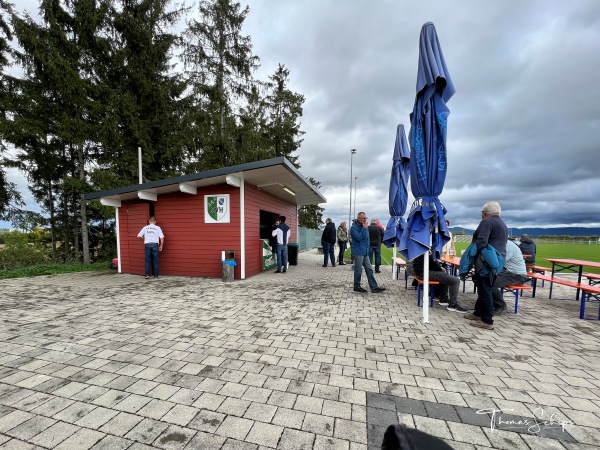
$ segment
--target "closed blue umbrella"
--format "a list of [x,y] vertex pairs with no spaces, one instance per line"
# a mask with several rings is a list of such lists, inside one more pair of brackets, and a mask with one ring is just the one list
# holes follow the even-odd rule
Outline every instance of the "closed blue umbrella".
[[427,23],[422,28],[420,38],[419,64],[416,88],[417,93],[411,119],[409,139],[411,149],[410,164],[410,178],[411,190],[415,200],[410,212],[408,222],[400,241],[400,252],[410,260],[432,249],[436,257],[440,255],[443,246],[450,238],[444,217],[446,211],[440,202],[439,197],[443,189],[447,171],[446,136],[449,111],[445,103],[456,93],[447,68],[433,23]]
[[433,23],[426,23],[421,30],[419,45],[419,60],[415,102],[411,116],[411,127],[408,139],[411,147],[410,166],[411,190],[415,200],[410,212],[407,225],[402,234],[399,247],[401,254],[411,260],[424,253],[423,322],[428,323],[428,304],[429,258],[427,254],[430,250],[436,259],[441,254],[443,246],[450,238],[444,217],[446,211],[438,198],[442,192],[447,171],[447,161],[446,144],[448,109],[445,103],[456,93],[447,68]]
[[397,130],[393,156],[393,164],[391,174],[389,192],[389,213],[391,217],[386,227],[384,234],[383,244],[388,248],[395,247],[399,244],[402,233],[406,225],[406,220],[402,217],[406,211],[408,196],[408,182],[409,176],[410,150],[405,135],[404,126],[401,124],[397,126]]

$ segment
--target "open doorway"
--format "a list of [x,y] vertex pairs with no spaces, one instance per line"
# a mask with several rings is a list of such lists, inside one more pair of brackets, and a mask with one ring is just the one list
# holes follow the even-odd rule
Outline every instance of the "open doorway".
[[260,222],[259,230],[260,234],[260,238],[263,243],[262,246],[262,269],[265,270],[272,268],[276,265],[276,260],[277,238],[272,236],[272,232],[275,228],[275,222],[279,219],[280,214],[264,210],[260,210],[259,218]]

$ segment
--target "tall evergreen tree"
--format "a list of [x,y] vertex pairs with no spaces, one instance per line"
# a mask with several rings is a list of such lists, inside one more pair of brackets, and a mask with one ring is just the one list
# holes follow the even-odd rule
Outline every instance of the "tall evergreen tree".
[[271,145],[272,156],[285,156],[298,168],[298,157],[292,155],[300,146],[302,142],[301,136],[305,133],[300,130],[300,123],[299,121],[303,111],[302,106],[304,102],[304,96],[293,92],[288,88],[290,71],[283,65],[279,64],[278,68],[274,74],[270,77],[270,93],[267,97],[269,108],[269,120],[268,124],[270,145]]
[[135,183],[138,179],[138,147],[142,148],[144,177],[150,181],[181,173],[184,159],[186,113],[188,106],[185,94],[187,85],[174,70],[175,63],[172,58],[177,49],[178,36],[171,32],[185,10],[180,8],[171,9],[171,0],[113,0],[111,11],[111,58],[106,63],[100,79],[105,88],[105,115],[102,119],[101,140],[104,150],[99,160],[102,169],[119,173],[121,184]]
[[88,191],[85,167],[90,161],[89,149],[95,147],[101,97],[98,95],[96,69],[97,55],[102,49],[103,40],[98,38],[106,15],[106,5],[95,0],[85,0],[63,3],[58,0],[42,0],[40,4],[41,25],[28,16],[23,19],[13,14],[13,23],[15,34],[23,51],[16,52],[16,57],[24,69],[24,79],[13,79],[16,88],[15,115],[11,138],[23,150],[19,156],[23,169],[28,170],[34,193],[51,214],[52,232],[55,225],[54,209],[57,189],[62,190],[61,213],[65,235],[64,242],[69,242],[67,233],[72,235],[73,249],[78,259],[81,235],[84,263],[90,263],[88,240],[86,204],[82,197]]
[[199,4],[199,20],[191,20],[185,33],[187,45],[184,52],[186,65],[197,98],[200,114],[196,122],[201,123],[205,137],[199,141],[198,163],[196,169],[204,170],[237,164],[244,160],[244,156],[240,154],[234,140],[237,123],[235,101],[250,94],[253,84],[252,75],[258,64],[258,57],[252,55],[251,37],[241,35],[241,28],[249,10],[248,6],[242,10],[239,3],[228,0],[201,0]]
[[8,163],[3,156],[7,154],[6,139],[7,127],[10,122],[10,118],[12,109],[10,98],[10,88],[9,81],[6,76],[6,71],[10,66],[9,59],[11,51],[9,42],[12,38],[12,32],[9,24],[6,19],[10,17],[13,13],[12,5],[4,0],[0,0],[0,218],[7,220],[11,220],[14,215],[18,213],[20,208],[24,205],[21,195],[18,191],[14,183],[9,182],[4,168]]

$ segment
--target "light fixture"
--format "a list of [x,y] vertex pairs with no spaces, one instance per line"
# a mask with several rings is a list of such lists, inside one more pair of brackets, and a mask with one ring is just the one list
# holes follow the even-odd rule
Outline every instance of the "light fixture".
[[294,191],[293,191],[289,188],[285,186],[282,186],[283,190],[294,196],[296,195]]

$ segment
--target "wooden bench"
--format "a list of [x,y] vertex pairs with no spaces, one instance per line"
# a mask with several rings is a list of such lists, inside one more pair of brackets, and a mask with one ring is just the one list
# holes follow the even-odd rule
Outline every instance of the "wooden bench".
[[505,291],[513,293],[515,296],[515,303],[514,314],[517,314],[518,308],[519,296],[522,296],[524,290],[532,290],[532,286],[522,284],[524,285],[512,285],[506,286],[501,288],[501,293],[503,297]]
[[[417,304],[420,308],[421,304],[421,290],[423,283],[424,285],[424,280],[413,274],[413,278],[418,282],[417,293],[417,300],[418,300]],[[434,291],[434,286],[440,284],[439,281],[431,280],[429,280],[428,283],[431,288],[430,291],[430,307],[433,307]]]
[[[526,266],[527,272],[538,273],[543,275],[547,272],[551,272],[551,269],[547,267],[539,266],[538,266],[534,264],[526,264]],[[544,280],[542,280],[542,287],[544,287]]]
[[585,277],[588,279],[588,284],[591,285],[595,285],[600,284],[600,274],[589,273],[585,273],[581,275]]
[[[552,291],[552,285],[555,283],[575,288],[581,290],[580,319],[585,319],[585,310],[586,302],[593,301],[600,303],[600,286],[580,283],[559,277],[554,277],[532,273],[529,273],[528,276],[533,279],[533,290],[532,297],[535,297],[536,285],[536,280],[541,279],[551,283],[549,295],[551,299]],[[598,320],[600,320],[600,308],[599,306]]]
[[396,276],[395,280],[399,280],[400,278],[401,269],[404,268],[405,270],[405,283],[408,278],[408,274],[406,272],[406,261],[401,258],[397,257],[393,259],[393,260]]

